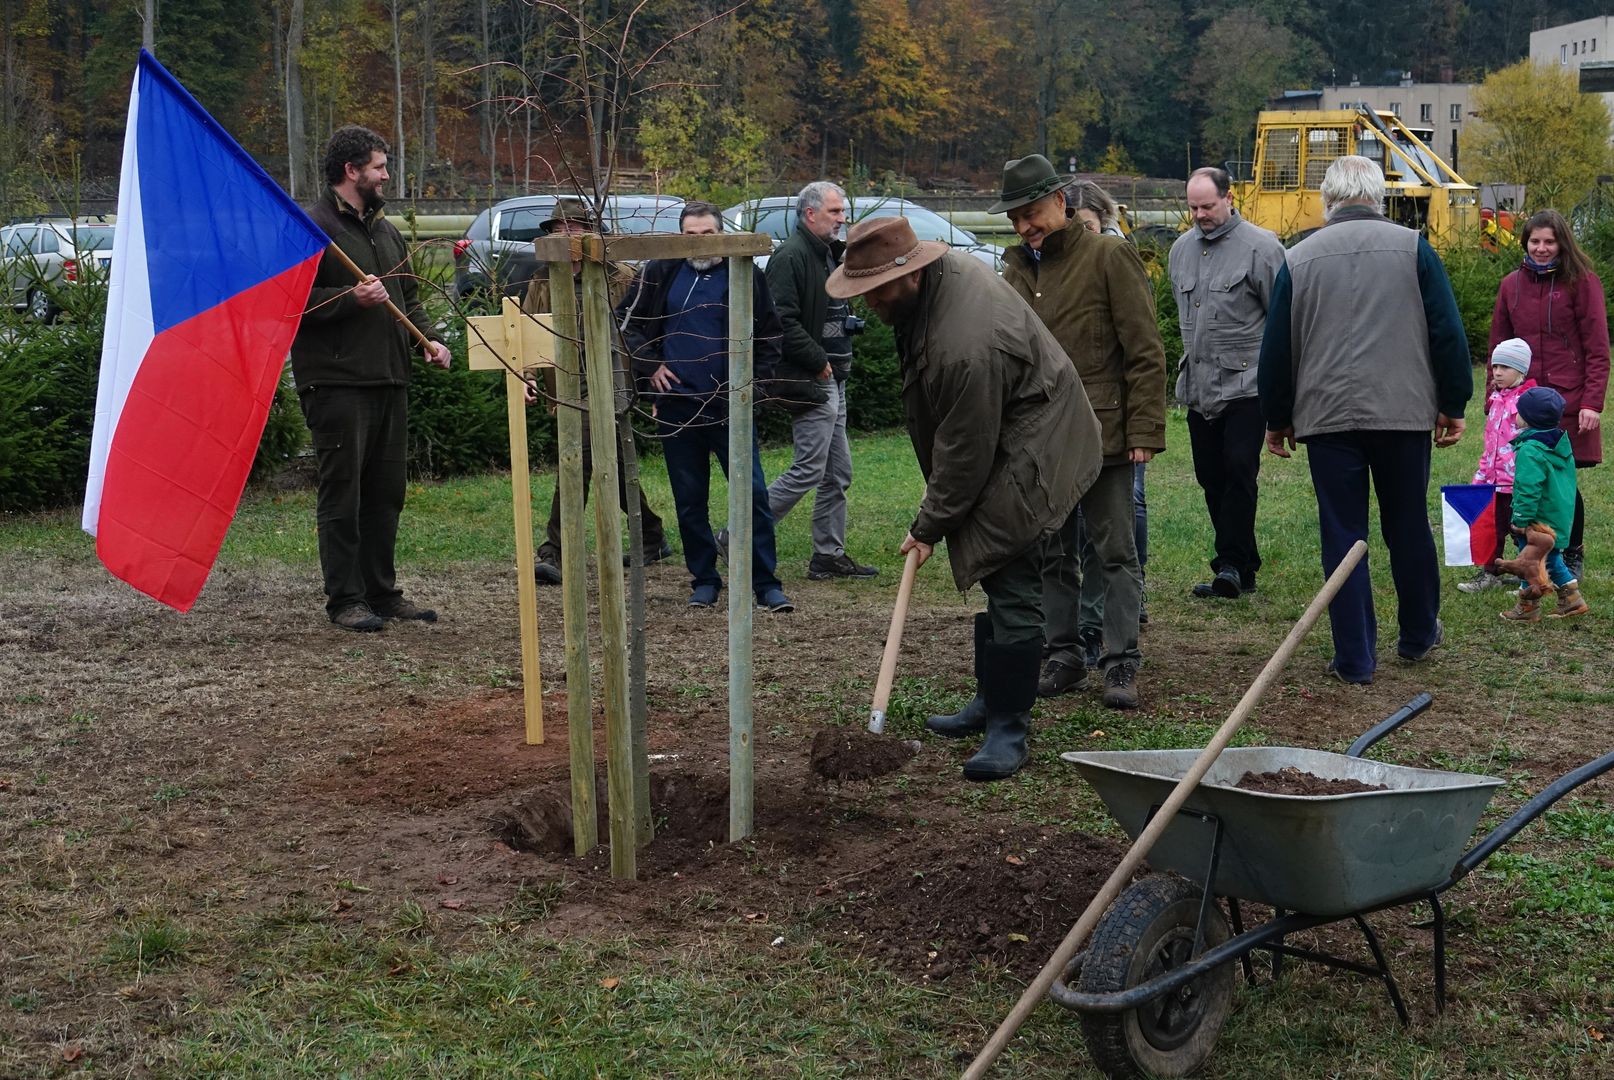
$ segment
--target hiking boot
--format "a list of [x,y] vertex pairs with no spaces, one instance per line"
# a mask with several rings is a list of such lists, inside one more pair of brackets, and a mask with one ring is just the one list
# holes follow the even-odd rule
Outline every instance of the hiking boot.
[[1190,591],[1192,596],[1199,598],[1216,598],[1231,599],[1256,592],[1256,586],[1253,576],[1247,579],[1242,576],[1239,571],[1228,568],[1218,572],[1212,581],[1194,585]]
[[1088,684],[1088,673],[1086,667],[1079,660],[1074,664],[1050,658],[1047,662],[1038,682],[1037,693],[1039,697],[1055,697],[1072,691],[1085,689]]
[[1110,666],[1104,673],[1105,688],[1103,694],[1103,703],[1106,707],[1114,709],[1135,709],[1139,703],[1135,681],[1138,668],[1136,661],[1124,660]]
[[420,607],[406,598],[400,598],[389,606],[373,608],[374,614],[382,619],[403,620],[414,620],[434,624],[438,618],[435,610]]
[[1506,579],[1481,567],[1470,581],[1461,582],[1456,586],[1460,592],[1472,594],[1509,587]]
[[719,595],[719,587],[710,585],[696,585],[692,590],[688,603],[689,607],[705,609],[716,606]]
[[786,613],[795,611],[794,605],[780,588],[775,587],[757,595],[757,604],[767,611],[774,613]]
[[983,696],[978,692],[958,713],[933,715],[926,720],[925,727],[933,733],[946,738],[961,738],[981,733],[985,730],[988,711]]
[[1414,663],[1424,660],[1439,646],[1443,643],[1443,623],[1437,618],[1435,624],[1435,630],[1433,640],[1425,647],[1421,649],[1414,649],[1398,645],[1397,654],[1404,661]]
[[1522,588],[1518,591],[1515,607],[1510,610],[1499,613],[1500,617],[1505,620],[1519,622],[1538,622],[1541,617],[1539,606],[1539,598],[1532,596],[1527,588]]
[[811,580],[825,580],[836,577],[845,578],[868,578],[877,576],[879,572],[876,567],[858,564],[844,553],[836,555],[815,554],[808,564],[807,577]]
[[1583,615],[1589,611],[1589,607],[1580,589],[1578,580],[1572,580],[1556,589],[1557,596],[1556,609],[1547,617],[1552,618],[1565,618]]
[[[666,559],[673,554],[673,550],[669,542],[664,540],[658,549],[645,549],[643,564],[648,567]],[[632,563],[631,555],[624,553],[622,561],[624,568],[629,568]]]
[[1563,559],[1576,583],[1583,577],[1584,545],[1579,545],[1564,549]]
[[342,629],[358,632],[376,632],[384,629],[385,623],[383,619],[377,616],[366,603],[354,603],[343,608],[330,616],[331,622]]
[[542,585],[560,585],[562,581],[561,571],[555,560],[540,556],[534,567],[534,577],[537,584]]

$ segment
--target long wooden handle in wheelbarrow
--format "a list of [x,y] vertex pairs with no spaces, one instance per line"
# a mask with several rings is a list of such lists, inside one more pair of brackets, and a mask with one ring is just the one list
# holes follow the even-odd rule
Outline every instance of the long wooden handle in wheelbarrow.
[[1360,540],[1354,544],[1209,743],[1170,794],[1052,956],[962,1076],[966,1080],[980,1080],[1079,949],[1103,913],[1125,885],[1196,786],[1250,714],[1270,684],[1276,680],[1335,594],[1367,552],[1366,544]]
[[895,669],[904,629],[906,616],[918,566],[919,550],[913,547],[907,554],[877,679],[868,726],[870,733],[883,734],[887,708],[894,680]]

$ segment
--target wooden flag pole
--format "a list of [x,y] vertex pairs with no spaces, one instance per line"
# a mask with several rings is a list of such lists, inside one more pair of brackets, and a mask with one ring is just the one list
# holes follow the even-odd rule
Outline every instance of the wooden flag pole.
[[[399,322],[403,324],[422,348],[429,350],[432,343],[424,334],[388,297],[384,302],[387,308]],[[373,277],[360,268],[334,241],[327,250],[336,256],[339,261],[362,283]]]

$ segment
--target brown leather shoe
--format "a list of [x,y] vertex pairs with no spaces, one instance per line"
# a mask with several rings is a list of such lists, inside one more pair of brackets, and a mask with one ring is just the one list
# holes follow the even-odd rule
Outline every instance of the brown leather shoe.
[[434,623],[438,620],[436,610],[419,607],[407,598],[401,598],[389,607],[374,609],[376,615],[384,619],[411,620]]
[[331,622],[342,629],[358,632],[376,632],[384,629],[384,620],[376,615],[366,603],[355,603],[344,607],[331,616]]

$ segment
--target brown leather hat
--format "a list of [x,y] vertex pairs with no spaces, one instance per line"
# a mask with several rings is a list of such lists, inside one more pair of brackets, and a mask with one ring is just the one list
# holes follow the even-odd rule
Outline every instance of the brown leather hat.
[[598,227],[592,210],[584,200],[576,198],[563,198],[557,199],[550,217],[540,224],[541,231],[546,235],[552,233],[557,225],[568,222],[573,222],[581,224],[591,231],[596,231]]
[[898,277],[934,262],[949,250],[949,246],[941,241],[918,241],[910,223],[903,217],[868,218],[854,226],[849,234],[843,263],[830,275],[825,289],[832,298],[844,299],[864,294]]

